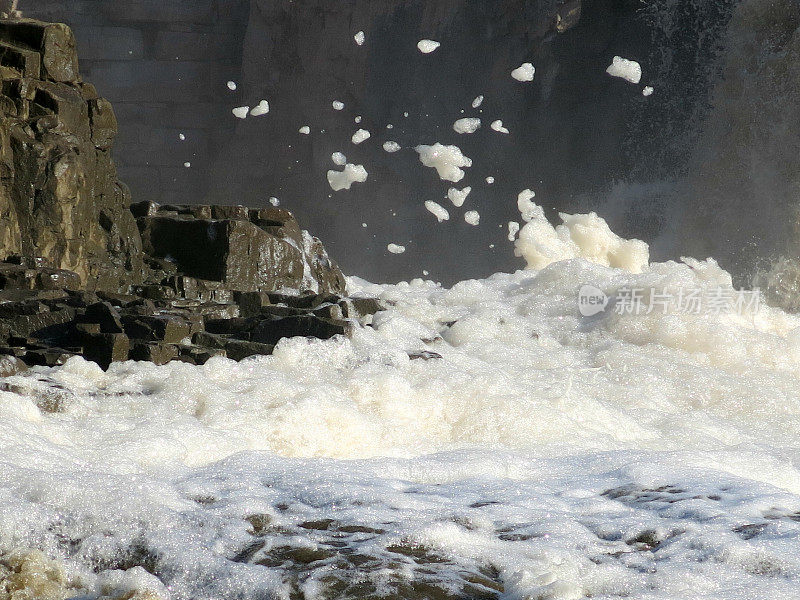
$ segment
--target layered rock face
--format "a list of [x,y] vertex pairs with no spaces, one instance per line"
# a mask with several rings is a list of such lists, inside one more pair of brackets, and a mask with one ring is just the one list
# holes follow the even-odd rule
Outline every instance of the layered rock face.
[[104,365],[130,358],[160,362],[177,359],[198,363],[220,354],[239,359],[254,354],[268,354],[279,338],[295,335],[329,336],[347,333],[355,319],[380,308],[375,302],[345,298],[345,278],[317,239],[301,229],[291,212],[276,208],[248,209],[241,206],[211,206],[159,205],[148,201],[131,204],[128,188],[117,179],[111,152],[118,125],[111,104],[80,78],[73,34],[66,25],[20,19],[0,21],[0,75],[2,79],[0,138],[0,353],[8,358],[0,364],[6,371],[32,364],[56,365],[77,353]]
[[126,187],[118,181],[110,152],[117,126],[111,104],[99,96],[93,86],[80,82],[74,37],[66,25],[17,20],[0,22],[0,65],[3,82],[3,95],[0,99],[0,113],[3,117],[0,129],[0,258],[30,262],[43,257],[46,266],[74,271],[88,288],[115,289],[143,278],[141,244],[133,217],[127,209],[130,198]]

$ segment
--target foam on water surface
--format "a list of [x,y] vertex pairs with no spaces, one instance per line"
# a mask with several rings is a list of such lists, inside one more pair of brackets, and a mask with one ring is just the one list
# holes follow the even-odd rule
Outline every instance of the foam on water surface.
[[114,363],[107,373],[82,359],[4,379],[0,399],[0,586],[16,581],[59,597],[176,599],[247,598],[482,598],[515,599],[641,598],[790,599],[800,595],[800,456],[796,442],[800,433],[800,318],[763,305],[720,314],[603,311],[585,318],[579,310],[578,291],[589,284],[614,302],[626,288],[733,292],[730,276],[709,259],[648,264],[646,243],[618,238],[598,215],[562,215],[563,225],[551,226],[527,192],[518,199],[525,223],[516,246],[531,268],[445,287],[423,279],[383,286],[350,277],[350,293],[379,296],[387,307],[350,338],[282,340],[273,355],[236,362],[214,357],[206,365]]

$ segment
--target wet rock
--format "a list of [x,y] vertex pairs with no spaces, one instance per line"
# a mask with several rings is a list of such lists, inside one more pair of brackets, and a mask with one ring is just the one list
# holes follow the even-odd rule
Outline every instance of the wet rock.
[[425,361],[435,359],[442,359],[443,357],[438,353],[431,351],[424,350],[420,351],[409,352],[408,355],[411,360],[415,360],[420,359]]
[[118,128],[113,108],[90,83],[80,82],[73,33],[64,25],[17,19],[0,21],[0,281],[0,357],[0,374],[27,365],[57,366],[77,353],[107,369],[112,362],[133,359],[163,364],[173,359],[199,365],[217,355],[236,359],[271,354],[275,343],[287,336],[329,337],[349,333],[355,324],[345,320],[372,310],[363,299],[346,299],[345,279],[318,239],[303,231],[290,211],[274,207],[160,205],[146,200],[132,203],[128,188],[119,180],[110,154]]
[[352,297],[343,299],[339,303],[342,309],[345,318],[352,318],[356,319],[365,317],[386,309],[386,308],[378,299],[366,297]]
[[123,333],[124,331],[119,312],[108,302],[99,302],[90,305],[87,307],[83,316],[88,323],[99,324],[100,332],[105,333]]
[[0,377],[6,377],[14,375],[27,369],[28,365],[19,358],[12,354],[4,353],[0,358]]
[[34,49],[41,57],[42,72],[36,76],[56,82],[76,83],[79,79],[78,60],[74,35],[68,26],[58,23],[46,23],[29,19],[17,19],[0,21],[0,39],[20,46]]
[[262,321],[255,326],[250,335],[251,341],[274,345],[283,338],[301,336],[322,339],[329,339],[336,335],[348,335],[352,330],[352,324],[348,322],[317,317],[312,314],[300,315]]
[[158,365],[162,365],[167,363],[176,358],[179,354],[177,345],[154,342],[150,342],[136,341],[133,345],[128,356],[131,360],[152,362]]
[[129,358],[130,342],[128,336],[123,333],[101,333],[97,334],[87,334],[84,339],[83,354],[86,359],[95,362],[104,369],[108,368],[112,362],[125,361]]
[[229,359],[239,361],[252,356],[265,355],[271,355],[274,348],[274,345],[249,341],[237,340],[233,339],[226,343],[225,348]]

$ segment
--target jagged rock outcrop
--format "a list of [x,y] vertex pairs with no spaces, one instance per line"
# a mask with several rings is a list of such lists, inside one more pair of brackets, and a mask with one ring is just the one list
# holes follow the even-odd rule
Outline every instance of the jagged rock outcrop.
[[92,85],[80,81],[73,34],[67,26],[21,19],[0,22],[0,74],[2,81],[0,140],[0,258],[18,257],[22,261],[37,261],[53,268],[70,270],[78,274],[83,286],[92,289],[119,289],[144,278],[141,244],[135,221],[127,207],[130,201],[127,187],[118,181],[110,152],[116,130],[116,121],[111,104],[99,96]]
[[241,206],[211,206],[159,205],[148,201],[132,204],[128,188],[117,179],[111,152],[118,125],[111,104],[80,78],[74,38],[67,25],[20,19],[0,21],[0,77],[2,81],[0,136],[0,351],[3,374],[28,365],[56,365],[79,353],[103,366],[129,358],[163,363],[174,359],[201,364],[216,354],[238,359],[257,354],[269,354],[280,338],[298,335],[326,338],[351,331],[357,320],[382,308],[374,299],[347,299],[345,278],[317,239],[301,229],[291,212],[276,208],[247,209]]

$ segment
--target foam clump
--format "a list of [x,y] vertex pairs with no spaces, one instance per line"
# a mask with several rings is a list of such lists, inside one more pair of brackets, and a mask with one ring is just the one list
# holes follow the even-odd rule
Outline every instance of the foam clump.
[[499,133],[508,134],[509,130],[503,126],[502,120],[496,120],[491,123],[491,129]]
[[456,183],[465,177],[465,172],[461,168],[467,168],[472,166],[472,160],[464,155],[458,147],[454,145],[444,145],[438,142],[432,145],[420,145],[415,148],[423,165],[437,170],[440,179],[450,181]]
[[418,42],[417,46],[420,52],[424,54],[428,54],[433,52],[441,46],[440,42],[435,41],[427,39],[423,39]]
[[264,115],[268,113],[270,109],[269,104],[267,100],[261,100],[258,105],[250,110],[250,115],[256,117]]
[[478,211],[471,210],[473,211],[467,211],[464,215],[465,222],[473,226],[479,225],[480,221],[480,215]]
[[357,145],[365,141],[371,137],[371,135],[369,131],[362,129],[358,129],[353,135],[351,139],[352,143]]
[[454,122],[453,129],[456,133],[463,134],[472,134],[480,128],[481,124],[481,120],[478,118],[461,118]]
[[401,148],[400,144],[394,141],[388,141],[384,142],[383,147],[384,151],[388,153],[393,153],[398,152]]
[[365,34],[363,31],[359,31],[354,35],[354,39],[357,45],[362,46],[365,42]]
[[535,69],[532,63],[527,62],[512,71],[511,74],[512,78],[520,82],[529,82],[533,81],[535,73]]
[[391,243],[387,245],[387,249],[390,253],[395,254],[401,254],[406,251],[406,247],[402,245],[399,245],[395,243]]
[[642,75],[642,69],[639,63],[619,56],[615,56],[611,65],[605,70],[609,75],[623,79],[631,83],[636,84],[640,82]]
[[239,106],[231,110],[234,116],[240,119],[245,119],[250,111],[250,106]]
[[358,182],[362,183],[366,181],[368,177],[368,173],[363,165],[357,165],[349,163],[344,166],[344,170],[340,172],[339,171],[329,170],[327,173],[327,178],[330,186],[334,191],[349,190],[354,182]]
[[459,191],[457,188],[452,187],[448,189],[447,197],[455,207],[461,207],[472,190],[471,186],[468,186]]
[[553,263],[574,258],[582,258],[594,263],[621,269],[634,273],[640,273],[647,268],[649,261],[649,247],[645,242],[638,240],[626,240],[613,233],[604,219],[592,212],[587,214],[571,215],[560,213],[563,224],[553,227],[547,220],[541,207],[523,199],[520,203],[524,206],[523,215],[526,221],[515,242],[515,254],[525,259],[529,269],[541,269]]
[[425,208],[435,216],[439,222],[449,220],[450,216],[448,211],[443,207],[439,204],[433,201],[425,201]]

